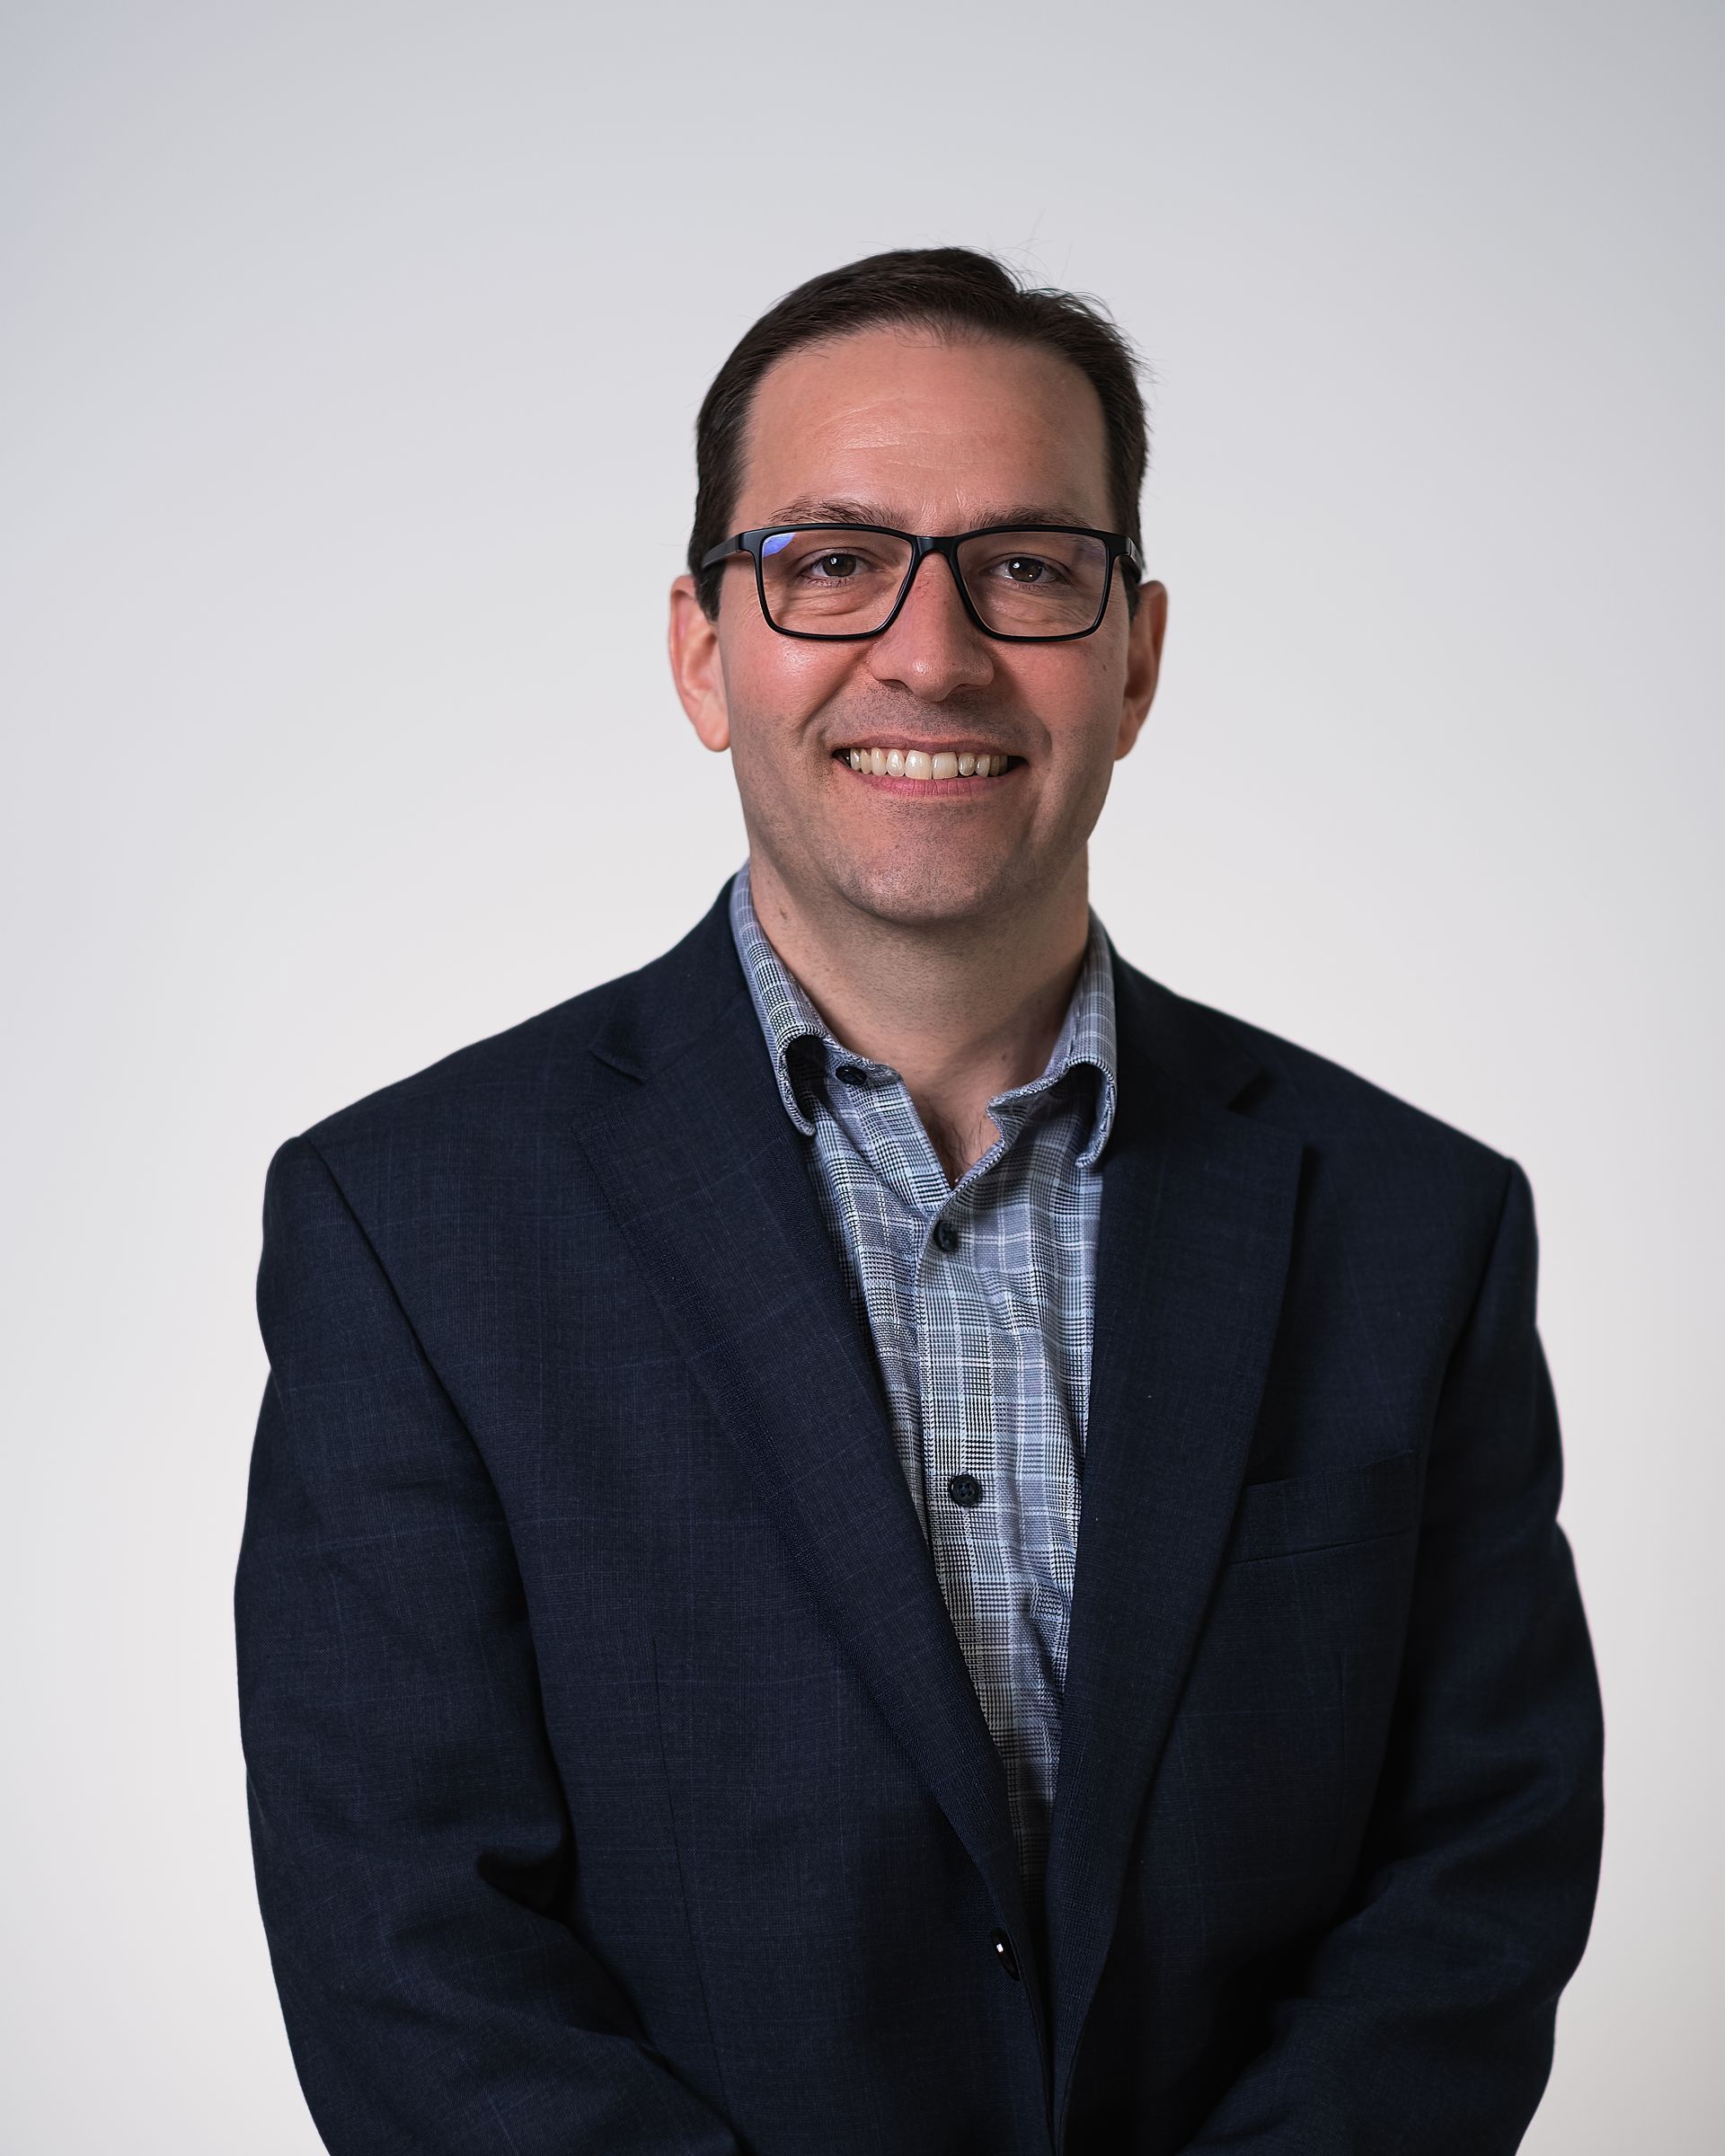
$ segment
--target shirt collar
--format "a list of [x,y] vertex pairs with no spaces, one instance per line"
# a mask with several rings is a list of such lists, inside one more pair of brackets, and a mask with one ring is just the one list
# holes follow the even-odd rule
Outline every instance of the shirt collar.
[[[816,1124],[799,1094],[792,1055],[800,1041],[814,1041],[829,1068],[838,1061],[855,1062],[869,1069],[883,1069],[845,1049],[826,1026],[803,988],[784,965],[763,929],[751,901],[748,863],[745,862],[733,880],[729,910],[732,934],[750,994],[772,1056],[778,1090],[788,1116],[802,1135],[813,1136]],[[1080,1165],[1092,1166],[1107,1141],[1115,1114],[1118,1089],[1117,1028],[1111,951],[1101,921],[1092,908],[1084,958],[1059,1036],[1040,1078],[995,1097],[1003,1107],[1023,1103],[1049,1090],[1074,1067],[1089,1065],[1096,1073],[1095,1109],[1088,1139],[1078,1157]]]

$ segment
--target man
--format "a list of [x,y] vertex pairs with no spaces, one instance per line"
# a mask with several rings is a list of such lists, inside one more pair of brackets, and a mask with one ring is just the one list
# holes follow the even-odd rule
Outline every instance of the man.
[[668,955],[333,1115],[279,1150],[269,1172],[259,1309],[270,1358],[237,1586],[242,1701],[259,1888],[290,2039],[314,2116],[332,2151],[811,2156],[1230,2152],[1478,2156],[1515,2148],[1548,2076],[1556,2000],[1585,1943],[1599,1851],[1601,1736],[1591,1653],[1557,1509],[1560,1438],[1535,1325],[1532,1198],[1517,1166],[1312,1054],[1166,991],[1117,954],[1087,906],[1086,839],[1153,700],[1167,606],[1138,550],[1144,421],[1129,350],[1104,317],[963,250],[880,255],[801,287],[744,337],[702,409],[695,535],[671,600],[675,678],[700,739],[734,757],[749,859]]

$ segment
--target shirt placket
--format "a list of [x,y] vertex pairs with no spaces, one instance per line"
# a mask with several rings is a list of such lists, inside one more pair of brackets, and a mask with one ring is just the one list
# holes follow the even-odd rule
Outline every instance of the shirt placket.
[[1030,1231],[1034,1207],[1024,1184],[1024,1147],[1034,1141],[1024,1127],[1045,1106],[1040,1095],[1023,1091],[1013,1104],[992,1103],[1001,1144],[962,1180],[953,1201],[966,1208],[963,1269],[953,1254],[948,1288],[974,1317],[987,1374],[987,1386],[975,1395],[980,1419],[960,1438],[981,1465],[982,1498],[953,1529],[958,1571],[971,1602],[973,1669],[983,1710],[1006,1772],[1014,1832],[1023,1863],[1034,1872],[1045,1845],[1058,1745],[1059,1687],[1042,1683],[1041,1656],[1032,1633],[1048,1561],[1045,1462],[1029,1452],[1045,1440],[1031,1402],[1040,1402],[1047,1345],[1031,1296],[1013,1278],[1009,1251]]
[[977,1171],[951,1187],[901,1078],[882,1067],[857,1071],[864,1083],[852,1086],[849,1107],[868,1158],[900,1202],[910,1263],[909,1358],[916,1380],[916,1447],[924,1524],[942,1594],[968,1657],[982,1639],[986,1619],[976,1600],[978,1520],[998,1471],[986,1290],[969,1253],[965,1231]]
[[914,1274],[914,1303],[927,1516],[937,1577],[992,1731],[999,1737],[1008,1708],[998,1604],[1009,1568],[999,1544],[998,1490],[1003,1470],[986,1284],[976,1267],[965,1233],[969,1200],[953,1194],[924,1224]]
[[[1027,1168],[1022,1152],[1048,1102],[1031,1088],[990,1105],[1000,1139],[951,1187],[901,1078],[890,1069],[846,1057],[834,1047],[828,1052],[829,1100],[854,1150],[871,1171],[892,1213],[893,1277],[908,1282],[908,1297],[883,1279],[863,1286],[898,1427],[895,1433],[944,1602],[1006,1774],[1014,1832],[1023,1860],[1034,1868],[1046,1838],[1057,1753],[1061,1671],[1048,1683],[1047,1588],[1059,1572],[1047,1509],[1058,1498],[1047,1458],[1027,1459],[1025,1365],[1048,1352],[1039,1325],[1028,1327],[984,1246],[988,1237],[1009,1248],[1013,1233],[1030,1233],[1030,1194],[1016,1188]],[[851,1191],[852,1232],[861,1239],[858,1192]],[[1000,1390],[1006,1369],[1019,1373],[1010,1398]]]
[[1041,1348],[1022,1339],[1010,1296],[1003,1296],[978,1253],[989,1217],[1002,1201],[1001,1179],[1025,1110],[996,1108],[998,1142],[951,1188],[901,1082],[887,1099],[910,1173],[903,1195],[918,1211],[922,1233],[915,1256],[912,1314],[924,1513],[936,1575],[988,1727],[1006,1768],[1015,1830],[1022,1842],[1051,1780],[1051,1761],[1042,1757],[1054,1740],[1024,1682],[1031,1660],[1022,1605],[1027,1580],[1042,1570],[1043,1554],[1021,1546],[1025,1528],[1036,1532],[1034,1507],[1027,1512],[1020,1482],[1022,1418],[1017,1405],[1001,1395],[997,1379],[1004,1365]]

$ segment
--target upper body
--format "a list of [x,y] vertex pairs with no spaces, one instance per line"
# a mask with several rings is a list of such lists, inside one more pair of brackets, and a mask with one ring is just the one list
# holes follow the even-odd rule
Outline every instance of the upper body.
[[[674,951],[314,1125],[270,1164],[259,1309],[270,1358],[237,1584],[242,1701],[260,1891],[296,2061],[328,2145],[344,2151],[1156,2152],[1513,2149],[1546,2078],[1556,1998],[1585,1941],[1598,1853],[1598,1695],[1558,1506],[1559,1435],[1535,1327],[1532,1199],[1516,1165],[1312,1054],[1165,990],[1115,950],[1087,904],[1085,842],[1153,701],[1166,609],[1136,551],[1143,442],[1109,331],[1073,304],[1018,305],[997,269],[947,253],[858,265],[794,294],[743,340],[703,407],[695,540],[672,602],[677,685],[703,741],[734,756],[750,859]],[[907,535],[968,533],[940,559]]]

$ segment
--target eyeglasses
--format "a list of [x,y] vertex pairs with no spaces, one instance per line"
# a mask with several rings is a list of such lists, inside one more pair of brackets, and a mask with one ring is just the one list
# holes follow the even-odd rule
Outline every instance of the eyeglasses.
[[921,562],[932,553],[946,558],[968,616],[983,634],[1004,641],[1057,641],[1088,636],[1101,627],[1111,593],[1115,561],[1136,585],[1143,577],[1142,557],[1129,536],[1080,526],[991,526],[950,535],[915,535],[870,524],[788,524],[744,531],[712,547],[701,559],[703,570],[739,554],[752,558],[761,609],[769,626],[783,635],[845,641],[879,635],[898,617]]

